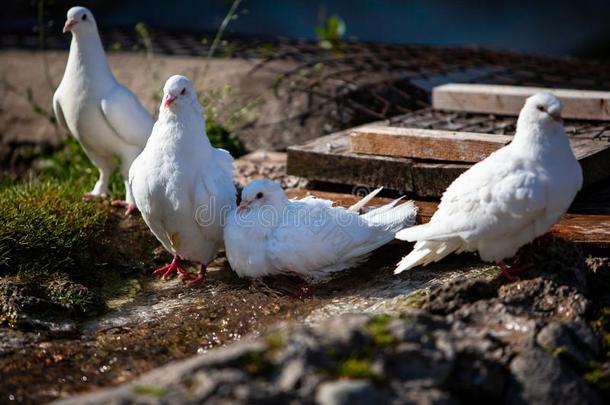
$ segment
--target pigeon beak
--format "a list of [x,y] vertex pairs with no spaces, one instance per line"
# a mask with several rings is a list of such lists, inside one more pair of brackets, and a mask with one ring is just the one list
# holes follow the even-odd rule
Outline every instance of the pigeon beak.
[[164,103],[165,107],[169,107],[176,99],[178,97],[167,94],[169,95],[166,95]]
[[76,24],[77,24],[76,20],[70,18],[67,20],[66,21],[62,32],[64,33],[72,31],[72,27]]
[[238,213],[243,213],[248,211],[251,203],[247,201],[241,201],[241,202],[238,207],[237,210]]
[[555,121],[561,124],[563,124],[563,119],[560,113],[556,112],[549,115],[555,120]]

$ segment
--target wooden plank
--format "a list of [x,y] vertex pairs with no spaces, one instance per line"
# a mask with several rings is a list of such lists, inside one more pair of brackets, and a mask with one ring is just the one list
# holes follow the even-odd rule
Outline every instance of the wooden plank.
[[505,135],[450,131],[395,127],[374,125],[370,125],[354,129],[351,133],[351,144],[353,153],[358,153],[444,161],[471,162],[477,162],[482,160],[490,154],[504,146],[512,140],[512,136]]
[[314,180],[341,184],[358,185],[363,185],[371,187],[385,187],[402,192],[412,192],[413,188],[410,170],[412,163],[409,159],[368,155],[368,156],[354,154],[351,149],[347,132],[340,132],[335,134],[321,137],[302,145],[291,146],[287,150],[288,159],[287,166],[288,174]]
[[[571,214],[567,213],[551,230],[551,234],[588,247],[599,248],[606,248],[610,247],[610,215],[587,215]],[[302,198],[308,195],[312,195],[334,201],[341,206],[348,207],[352,205],[360,199],[360,197],[348,194],[318,191],[314,190],[288,190],[287,194],[289,198]],[[419,208],[418,219],[418,223],[427,223],[438,207],[438,203],[425,201],[414,201]],[[369,205],[374,207],[382,205],[392,201],[392,199],[375,197]]]
[[432,95],[432,108],[443,110],[518,115],[524,103],[526,98],[538,92],[544,91],[551,92],[561,99],[563,106],[562,117],[589,120],[610,120],[610,92],[567,89],[557,89],[530,87],[477,84],[447,84],[433,88]]
[[413,180],[413,187],[415,194],[419,197],[440,197],[451,183],[461,174],[470,168],[471,164],[461,163],[438,163],[416,162],[411,169],[411,173]]
[[[288,147],[288,157],[287,170],[288,174],[303,177],[311,180],[350,185],[361,185],[371,187],[384,187],[404,193],[412,192],[421,197],[440,197],[444,191],[459,175],[470,167],[470,163],[448,162],[436,163],[397,157],[390,157],[352,153],[350,143],[350,135],[344,131],[315,139],[305,144]],[[606,141],[572,138],[571,143],[583,168],[585,188],[608,177],[610,173],[610,146]]]

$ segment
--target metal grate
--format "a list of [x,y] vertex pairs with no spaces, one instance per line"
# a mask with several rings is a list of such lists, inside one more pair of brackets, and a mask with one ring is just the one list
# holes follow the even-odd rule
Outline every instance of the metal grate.
[[[455,131],[514,135],[516,128],[517,117],[491,114],[472,113],[437,110],[427,108],[392,118],[389,123],[390,126]],[[596,122],[580,120],[566,120],[564,126],[569,136],[588,139],[604,140],[610,142],[610,122]]]

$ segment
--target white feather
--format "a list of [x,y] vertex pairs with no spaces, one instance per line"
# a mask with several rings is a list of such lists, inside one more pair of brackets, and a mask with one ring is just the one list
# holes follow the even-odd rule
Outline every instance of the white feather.
[[[251,207],[246,214],[230,213],[225,230],[225,244],[228,261],[240,277],[258,277],[266,275],[285,273],[295,273],[309,279],[317,280],[327,278],[331,273],[352,267],[362,262],[369,253],[392,240],[396,231],[413,224],[417,210],[411,202],[396,206],[396,202],[374,209],[364,215],[359,215],[355,212],[341,207],[334,207],[332,201],[311,197],[300,200],[288,200],[279,186],[268,180],[259,180],[249,184],[242,192],[242,200]],[[256,196],[259,192],[262,196],[260,204]],[[364,197],[365,203],[371,200]]]
[[107,61],[92,13],[84,7],[72,7],[67,14],[68,20],[75,22],[72,28],[72,42],[64,76],[53,97],[53,108],[58,122],[78,140],[87,155],[100,172],[100,177],[91,193],[95,196],[107,195],[109,178],[115,168],[115,157],[121,161],[121,173],[125,180],[127,202],[133,203],[133,197],[127,183],[129,167],[144,147],[153,127],[153,119],[140,103],[134,94],[115,80]]
[[582,185],[582,171],[570,147],[569,142],[562,125],[554,119],[561,111],[561,105],[558,99],[550,94],[540,93],[529,98],[520,114],[516,133],[512,143],[490,155],[457,178],[444,193],[437,211],[429,223],[402,230],[395,235],[398,239],[416,242],[413,251],[402,259],[395,271],[396,274],[408,269],[440,260],[452,252],[477,251],[482,260],[498,262],[515,254],[520,247],[547,232],[567,210]]
[[[236,193],[232,178],[233,159],[227,151],[213,148],[207,138],[202,110],[190,81],[183,76],[172,76],[167,82],[164,89],[165,95],[178,95],[171,108],[161,105],[159,119],[156,123],[144,150],[134,162],[130,171],[130,180],[137,206],[150,229],[168,251],[184,259],[196,261],[206,265],[215,257],[223,242],[223,224],[227,213],[235,207]],[[180,94],[184,87],[186,93]]]

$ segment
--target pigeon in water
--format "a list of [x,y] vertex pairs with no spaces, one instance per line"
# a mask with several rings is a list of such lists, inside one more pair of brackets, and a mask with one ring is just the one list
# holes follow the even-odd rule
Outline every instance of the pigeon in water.
[[411,202],[397,205],[400,199],[361,215],[357,212],[378,190],[350,209],[334,207],[332,201],[311,197],[298,200],[289,200],[279,185],[269,180],[254,180],[242,190],[242,200],[238,208],[228,215],[224,236],[226,253],[232,269],[241,277],[257,277],[276,274],[296,274],[311,281],[327,278],[331,273],[358,265],[374,250],[391,241],[398,230],[414,224],[417,210]]
[[571,149],[561,116],[562,105],[559,99],[549,93],[538,93],[528,98],[519,115],[516,133],[512,142],[473,166],[454,181],[445,192],[438,208],[429,223],[397,232],[396,238],[416,243],[412,252],[402,259],[395,270],[395,274],[419,265],[426,265],[440,260],[453,252],[477,251],[482,260],[496,262],[508,278],[525,269],[515,265],[509,268],[502,260],[515,256],[519,248],[549,231],[567,210],[581,187],[583,180],[581,168]]
[[[159,118],[144,149],[134,162],[130,170],[129,179],[135,200],[145,222],[167,251],[174,255],[173,262],[153,272],[166,278],[176,272],[193,283],[202,281],[205,277],[207,264],[213,259],[223,244],[223,226],[226,215],[236,206],[236,190],[232,180],[233,159],[227,150],[213,148],[206,134],[203,111],[191,82],[184,76],[176,75],[169,78],[164,87],[164,95],[159,111]],[[199,262],[202,268],[196,278],[192,279],[181,265],[181,259]]]
[[92,191],[85,194],[85,199],[107,196],[109,179],[115,167],[115,158],[121,161],[120,172],[125,180],[126,194],[126,201],[113,201],[113,205],[127,207],[127,214],[131,214],[135,209],[133,197],[127,181],[130,165],[143,149],[155,122],[133,93],[116,81],[107,62],[94,18],[91,12],[83,7],[73,7],[68,12],[63,32],[72,32],[72,40],[68,60],[63,78],[53,97],[53,109],[59,124],[69,131],[79,142],[88,157],[99,170],[100,176]]

